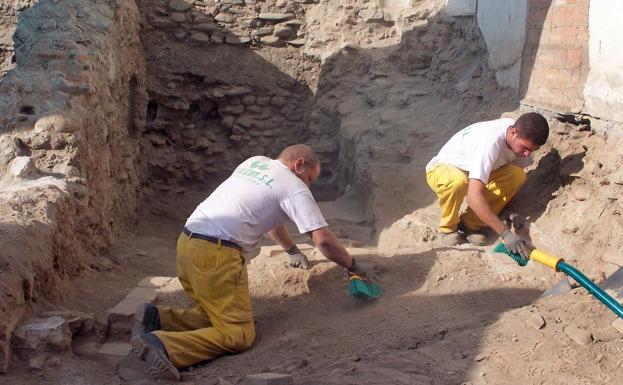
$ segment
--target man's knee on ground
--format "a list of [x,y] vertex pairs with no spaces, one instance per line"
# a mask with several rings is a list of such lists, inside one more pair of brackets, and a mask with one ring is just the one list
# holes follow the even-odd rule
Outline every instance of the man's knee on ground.
[[229,324],[226,329],[222,331],[224,335],[224,343],[226,348],[233,352],[242,352],[248,350],[253,344],[255,337],[255,330],[253,322],[251,321],[247,323],[235,324]]

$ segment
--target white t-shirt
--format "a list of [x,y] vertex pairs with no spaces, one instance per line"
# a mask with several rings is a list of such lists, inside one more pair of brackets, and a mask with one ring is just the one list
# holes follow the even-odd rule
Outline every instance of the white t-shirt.
[[499,168],[514,161],[516,156],[506,144],[506,129],[515,123],[512,119],[505,118],[495,120],[476,123],[469,126],[456,133],[441,149],[439,153],[427,164],[426,170],[430,171],[436,164],[448,164],[468,172],[468,178],[481,180],[484,184],[488,183],[491,171]]
[[328,226],[309,188],[288,168],[280,161],[261,156],[256,156],[248,159],[238,166],[229,178],[222,183],[214,192],[198,206],[188,219],[185,225],[190,231],[234,242],[248,252],[252,249],[266,233],[290,218],[296,225],[301,234]]

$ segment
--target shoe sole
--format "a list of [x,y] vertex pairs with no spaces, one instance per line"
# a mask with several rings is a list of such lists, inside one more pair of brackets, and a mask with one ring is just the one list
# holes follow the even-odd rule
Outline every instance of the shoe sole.
[[139,336],[133,336],[131,342],[132,348],[132,352],[148,364],[147,372],[150,377],[158,379],[164,379],[174,381],[180,381],[180,375],[177,369],[167,358]]

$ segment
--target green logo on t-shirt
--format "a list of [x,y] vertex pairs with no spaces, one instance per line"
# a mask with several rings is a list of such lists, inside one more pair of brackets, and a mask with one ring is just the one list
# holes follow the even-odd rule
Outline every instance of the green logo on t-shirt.
[[262,172],[270,169],[270,164],[259,160],[251,162],[250,168],[243,167],[242,164],[235,172],[235,174],[244,178],[251,181],[256,184],[263,184],[272,189],[272,182],[275,180],[267,174]]

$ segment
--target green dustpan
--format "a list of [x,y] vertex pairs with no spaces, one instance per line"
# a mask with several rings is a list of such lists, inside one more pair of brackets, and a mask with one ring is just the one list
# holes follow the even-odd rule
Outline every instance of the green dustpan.
[[362,300],[371,300],[379,298],[382,294],[382,288],[378,284],[367,282],[357,275],[351,275],[349,285],[348,291],[350,296]]

